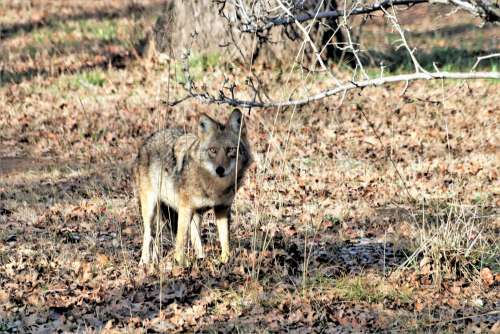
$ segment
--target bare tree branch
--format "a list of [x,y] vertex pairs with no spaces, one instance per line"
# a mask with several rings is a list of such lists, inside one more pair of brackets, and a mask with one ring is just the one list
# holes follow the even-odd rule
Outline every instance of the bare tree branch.
[[232,106],[246,107],[265,108],[297,106],[303,105],[355,89],[362,89],[366,87],[373,87],[400,82],[408,82],[418,80],[455,79],[461,80],[470,79],[500,79],[500,72],[461,72],[457,73],[453,72],[417,72],[419,73],[390,76],[346,83],[338,87],[320,92],[318,94],[294,100],[282,101],[276,101],[260,102],[235,98],[227,96],[221,91],[218,97],[205,92],[194,92],[191,84],[184,86],[192,88],[188,92],[191,97],[199,100],[204,103],[213,104],[226,104]]
[[337,18],[347,16],[363,15],[368,14],[392,7],[406,6],[410,7],[424,3],[435,3],[446,4],[457,7],[483,19],[485,22],[500,22],[500,8],[497,2],[490,0],[385,0],[381,2],[377,1],[373,4],[348,10],[344,9],[332,10],[318,12],[316,11],[309,11],[303,14],[297,15],[289,15],[289,13],[282,13],[278,16],[272,17],[265,15],[262,16],[250,14],[248,9],[239,0],[237,5],[234,5],[238,13],[239,28],[241,32],[250,33],[262,33],[276,26],[280,26],[303,22],[315,19],[318,20],[326,18]]
[[[238,96],[235,84],[229,82],[225,76],[221,87],[213,91],[208,91],[205,84],[198,88],[190,73],[189,64],[190,49],[188,48],[182,57],[184,79],[183,88],[186,92],[185,96],[178,100],[168,103],[172,106],[193,98],[207,104],[224,104],[246,108],[263,108],[297,106],[324,99],[338,94],[344,97],[348,91],[357,89],[361,90],[366,87],[375,87],[400,82],[405,83],[404,94],[412,81],[423,80],[451,79],[456,80],[481,79],[500,79],[500,72],[495,71],[487,72],[473,72],[481,60],[497,57],[498,53],[486,56],[479,57],[470,72],[451,72],[441,71],[434,62],[434,71],[429,71],[422,66],[415,55],[416,48],[409,45],[409,40],[405,37],[405,32],[398,19],[395,6],[410,6],[424,2],[439,1],[454,2],[454,6],[459,6],[458,2],[463,3],[464,8],[469,6],[473,7],[491,0],[386,0],[363,7],[358,7],[360,2],[356,2],[352,6],[345,0],[343,4],[344,10],[321,11],[317,6],[315,12],[309,12],[304,15],[297,15],[297,11],[305,8],[297,6],[295,0],[276,0],[274,8],[268,1],[253,1],[250,8],[245,0],[220,0],[222,11],[227,3],[231,3],[236,12],[236,17],[224,14],[224,18],[234,27],[233,23],[238,22],[254,32],[262,31],[276,25],[294,24],[302,31],[303,45],[310,44],[316,56],[316,62],[320,64],[323,71],[329,73],[334,81],[329,88],[313,95],[307,92],[300,96],[295,92],[296,87],[287,93],[288,99],[276,100],[260,94],[259,88],[255,86],[251,80],[246,80],[247,94]],[[413,64],[415,73],[411,73],[388,76],[383,75],[384,66],[380,64],[381,72],[379,77],[369,77],[356,53],[362,51],[362,44],[355,44],[349,33],[351,16],[369,13],[375,11],[381,11],[394,30],[399,34],[398,47],[404,47],[410,57]],[[356,67],[350,79],[340,81],[325,65],[321,58],[321,48],[315,45],[309,34],[316,21],[304,26],[301,22],[339,16],[343,16],[341,24],[347,31],[347,41],[341,47],[352,51],[356,59]],[[254,100],[248,99],[253,94]],[[284,89],[290,89],[285,84]],[[260,22],[260,26],[253,23]]]
[[428,3],[430,0],[385,0],[385,1],[364,7],[354,9],[349,11],[341,10],[322,11],[318,13],[314,12],[309,12],[305,14],[292,16],[272,18],[268,19],[266,23],[261,26],[256,25],[253,23],[242,23],[241,31],[249,33],[263,32],[275,26],[288,25],[297,22],[305,22],[313,19],[336,18],[348,15],[349,16],[368,14],[377,11],[393,6],[411,6],[423,3]]
[[477,58],[477,60],[473,66],[471,70],[471,71],[475,70],[475,69],[479,64],[482,60],[484,60],[494,58],[500,57],[500,53],[496,53],[494,54],[487,55],[485,56],[481,56]]
[[[319,63],[323,70],[330,74],[337,84],[338,85],[340,85],[340,82],[338,80],[328,69],[321,58],[321,55],[313,40],[311,38],[309,34],[309,32],[301,23],[297,21],[296,23],[299,28],[303,33],[305,41],[311,46],[316,57],[318,63]],[[293,18],[292,14],[286,6],[279,0],[277,0],[279,4],[288,15]]]
[[430,3],[438,3],[449,4],[457,7],[470,13],[475,16],[481,17],[484,21],[489,22],[493,22],[500,23],[500,9],[498,1],[486,0],[430,0]]

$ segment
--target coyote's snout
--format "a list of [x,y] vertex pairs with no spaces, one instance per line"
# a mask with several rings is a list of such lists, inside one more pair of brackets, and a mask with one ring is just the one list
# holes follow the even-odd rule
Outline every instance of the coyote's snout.
[[178,129],[167,129],[159,131],[148,138],[140,149],[134,168],[134,174],[144,228],[144,233],[141,262],[146,263],[159,260],[158,244],[154,241],[152,225],[157,211],[157,205],[164,204],[172,213],[172,217],[178,216],[175,246],[175,260],[181,265],[185,264],[185,248],[189,232],[192,245],[198,258],[204,257],[200,234],[200,223],[203,212],[209,209],[214,209],[222,253],[221,260],[225,263],[230,257],[229,236],[229,222],[230,208],[243,176],[251,161],[251,155],[246,136],[246,130],[241,112],[235,108],[225,125],[216,121],[204,114],[199,117],[197,136]]

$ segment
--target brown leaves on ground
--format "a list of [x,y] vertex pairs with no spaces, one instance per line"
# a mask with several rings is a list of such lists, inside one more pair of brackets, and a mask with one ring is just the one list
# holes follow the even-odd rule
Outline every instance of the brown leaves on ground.
[[[134,332],[323,332],[327,333],[423,330],[457,332],[498,330],[499,273],[494,248],[476,263],[467,263],[477,280],[468,280],[457,271],[437,284],[433,277],[438,268],[435,259],[417,256],[411,264],[399,269],[412,253],[422,207],[411,198],[423,199],[425,206],[451,197],[484,219],[484,242],[498,241],[498,179],[497,134],[499,95],[497,82],[413,83],[402,99],[402,87],[371,88],[357,94],[348,94],[341,105],[334,98],[296,110],[251,111],[247,124],[256,160],[234,205],[232,232],[233,257],[227,265],[219,264],[216,231],[209,216],[203,225],[203,236],[208,258],[184,270],[171,265],[171,237],[165,228],[162,266],[160,272],[139,267],[141,231],[137,204],[133,194],[130,165],[143,138],[158,129],[173,124],[191,129],[201,111],[217,116],[227,110],[190,101],[170,110],[156,94],[167,91],[164,66],[146,69],[131,61],[124,70],[111,61],[128,56],[126,46],[112,44],[127,34],[133,20],[120,11],[116,22],[92,19],[79,23],[68,20],[64,33],[47,24],[35,34],[12,31],[2,49],[20,56],[38,39],[60,52],[51,53],[34,43],[36,59],[4,56],[11,80],[0,85],[0,332]],[[70,4],[52,3],[49,15],[97,6],[97,2],[75,1]],[[222,87],[223,77],[217,69],[207,69],[202,80],[210,87]],[[1,19],[13,28],[18,14],[11,7]],[[282,94],[283,80],[272,78],[272,89]],[[80,53],[73,50],[83,39],[90,47]],[[110,0],[106,13],[124,2]],[[33,15],[42,15],[40,4],[33,3]],[[183,94],[172,82],[170,96]],[[243,77],[248,74],[237,67],[232,75]],[[300,84],[302,78],[290,77],[289,85]]]

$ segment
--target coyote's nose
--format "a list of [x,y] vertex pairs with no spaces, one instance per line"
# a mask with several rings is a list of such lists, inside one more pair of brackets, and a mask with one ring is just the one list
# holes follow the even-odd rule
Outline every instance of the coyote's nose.
[[219,177],[223,177],[224,175],[225,170],[224,167],[220,166],[219,165],[216,169],[216,172]]

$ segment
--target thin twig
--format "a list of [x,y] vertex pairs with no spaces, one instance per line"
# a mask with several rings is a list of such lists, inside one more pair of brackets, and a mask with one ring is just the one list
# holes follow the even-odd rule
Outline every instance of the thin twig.
[[179,99],[169,102],[168,100],[166,101],[162,101],[163,103],[164,104],[170,107],[176,106],[177,105],[189,99],[193,98],[193,96],[188,94],[188,95],[185,96]]
[[471,71],[474,71],[475,69],[479,64],[482,60],[490,59],[493,58],[500,57],[500,53],[494,53],[489,55],[477,57],[477,59],[475,63],[471,69]]
[[[302,32],[304,36],[305,41],[311,46],[318,62],[324,71],[326,71],[332,78],[336,83],[337,85],[341,85],[338,79],[329,71],[321,57],[321,55],[317,47],[314,42],[311,38],[309,34],[309,32],[299,21],[295,21],[296,24]],[[290,11],[282,2],[283,1],[278,0],[279,5],[280,5],[285,12],[293,18],[294,17]]]

